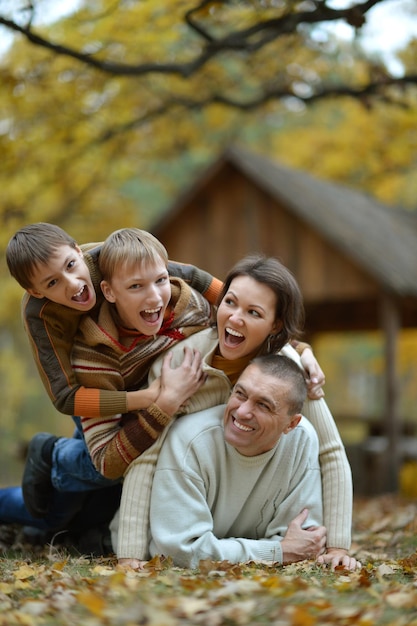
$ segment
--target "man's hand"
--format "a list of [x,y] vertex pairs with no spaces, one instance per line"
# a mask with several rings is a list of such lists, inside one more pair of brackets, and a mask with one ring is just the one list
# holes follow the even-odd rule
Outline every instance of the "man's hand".
[[172,353],[170,351],[164,358],[161,372],[160,383],[160,392],[158,397],[156,403],[160,409],[169,415],[174,415],[178,410],[199,388],[204,382],[206,377],[203,372],[202,367],[202,359],[201,355],[198,351],[184,346],[184,358],[182,363],[176,368],[171,368]]
[[308,516],[308,509],[304,509],[299,515],[290,522],[288,529],[281,543],[283,558],[283,563],[289,563],[307,559],[315,559],[325,551],[326,539],[326,530],[324,526],[312,527],[303,530],[302,526]]
[[349,556],[347,550],[335,548],[328,548],[326,552],[318,557],[317,562],[324,565],[330,565],[332,570],[339,566],[343,567],[344,569],[353,571],[362,567],[361,563],[353,557]]
[[323,388],[322,388],[325,382],[325,376],[319,364],[310,348],[305,348],[300,356],[302,365],[307,375],[308,397],[312,400],[321,399],[325,394]]

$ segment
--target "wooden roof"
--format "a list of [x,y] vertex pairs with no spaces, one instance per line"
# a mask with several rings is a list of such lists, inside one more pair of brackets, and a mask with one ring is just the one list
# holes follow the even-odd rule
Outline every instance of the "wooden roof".
[[240,150],[231,150],[230,156],[247,174],[253,177],[272,194],[281,198],[297,215],[362,266],[385,287],[401,295],[417,295],[417,229],[411,229],[403,214],[378,202],[362,192],[355,191],[344,186],[322,181],[298,170],[285,167],[260,156]]
[[240,148],[233,147],[227,151],[199,176],[191,188],[165,215],[152,230],[157,233],[164,226],[173,220],[184,205],[186,198],[191,196],[227,162],[231,163],[259,186],[286,206],[290,211],[367,272],[386,290],[401,296],[417,296],[417,216],[382,204],[364,193],[341,185],[318,179],[302,171],[284,166],[278,162]]

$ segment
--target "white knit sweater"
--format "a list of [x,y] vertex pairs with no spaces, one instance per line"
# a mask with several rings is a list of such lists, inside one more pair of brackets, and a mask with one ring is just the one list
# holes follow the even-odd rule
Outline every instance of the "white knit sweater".
[[306,506],[310,514],[303,527],[322,525],[322,498],[317,436],[311,424],[304,418],[294,430],[282,436],[272,450],[256,456],[244,456],[224,441],[223,417],[225,405],[180,418],[173,425],[160,453],[153,482],[151,501],[151,537],[150,550],[151,556],[158,554],[172,557],[175,565],[194,568],[198,566],[200,559],[225,560],[234,563],[256,560],[282,563],[281,541],[290,523]]

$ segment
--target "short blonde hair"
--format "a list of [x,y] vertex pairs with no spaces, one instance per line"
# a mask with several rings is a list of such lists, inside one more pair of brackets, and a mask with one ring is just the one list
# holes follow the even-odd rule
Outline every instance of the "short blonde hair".
[[100,252],[99,261],[99,267],[103,279],[110,282],[116,270],[121,265],[131,266],[144,263],[151,264],[162,260],[167,267],[168,261],[168,254],[166,249],[160,241],[150,233],[136,228],[125,228],[113,232],[104,242]]

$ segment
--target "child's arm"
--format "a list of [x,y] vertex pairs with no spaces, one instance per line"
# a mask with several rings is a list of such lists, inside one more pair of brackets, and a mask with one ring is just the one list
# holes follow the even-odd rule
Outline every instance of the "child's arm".
[[105,477],[111,479],[117,479],[121,477],[133,461],[153,445],[180,407],[204,382],[201,364],[201,354],[185,346],[183,362],[177,367],[172,370],[171,365],[172,353],[168,353],[164,359],[161,373],[160,390],[156,402],[148,407],[137,412],[124,415],[116,415],[105,420],[100,418],[82,417],[81,421],[87,446],[96,469]]
[[173,261],[169,261],[168,266],[168,273],[172,276],[182,278],[191,287],[203,295],[210,304],[217,304],[217,301],[224,283],[207,272],[195,266],[187,264],[180,263]]
[[79,384],[73,371],[70,357],[73,343],[81,315],[76,311],[56,304],[45,299],[42,300],[25,296],[23,303],[23,311],[24,323],[36,365],[42,381],[48,394],[56,409],[62,413],[69,415],[111,416],[120,413],[127,413],[127,392],[87,388]]

